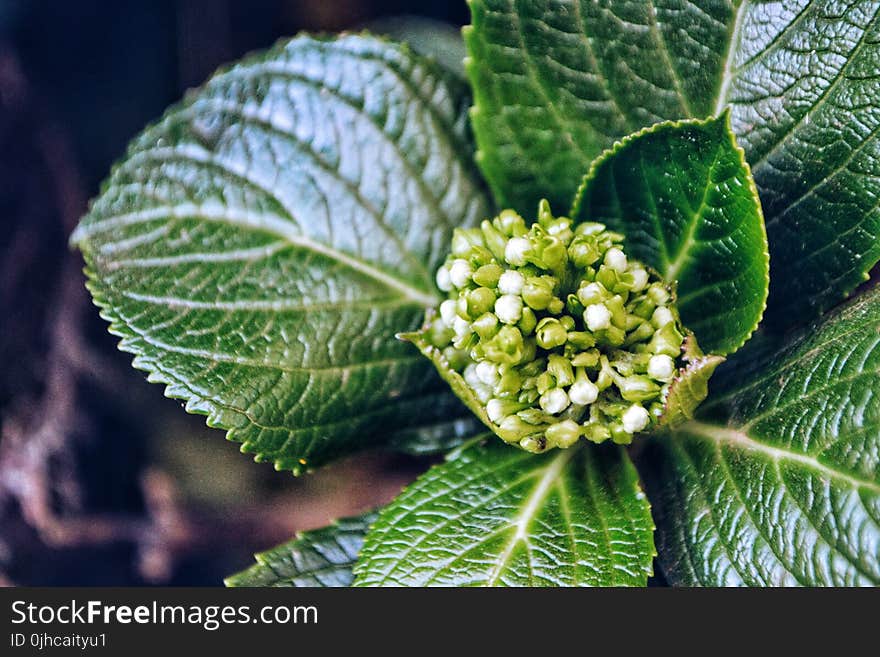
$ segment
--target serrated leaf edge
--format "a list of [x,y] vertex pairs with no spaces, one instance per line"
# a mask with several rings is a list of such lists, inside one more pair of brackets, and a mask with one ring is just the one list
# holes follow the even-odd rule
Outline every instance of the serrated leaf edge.
[[720,124],[733,149],[738,153],[745,170],[750,193],[755,197],[762,239],[762,254],[765,265],[762,278],[765,284],[760,312],[754,326],[742,339],[723,355],[730,355],[743,346],[757,329],[766,310],[770,284],[769,249],[763,211],[757,189],[744,150],[738,144],[732,132],[730,122],[730,109],[726,108],[720,115],[701,119],[685,119],[659,122],[641,129],[617,141],[610,147],[604,151],[593,161],[579,186],[568,215],[574,218],[578,215],[582,201],[588,187],[595,177],[600,166],[643,136],[690,126],[701,127],[713,127]]

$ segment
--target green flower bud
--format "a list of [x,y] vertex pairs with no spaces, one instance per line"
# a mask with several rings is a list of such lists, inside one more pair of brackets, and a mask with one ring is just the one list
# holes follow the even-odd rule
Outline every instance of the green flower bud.
[[555,354],[551,354],[548,358],[547,372],[551,374],[554,378],[557,386],[564,387],[570,386],[574,381],[574,371],[571,362],[565,357]]
[[502,437],[509,442],[517,442],[525,437],[536,433],[536,427],[526,422],[514,414],[506,417],[498,424]]
[[501,374],[500,380],[495,388],[495,394],[513,396],[521,391],[523,382],[522,377],[515,369],[503,365],[499,367]]
[[664,354],[674,358],[680,355],[682,344],[684,339],[682,334],[677,329],[674,322],[665,325],[660,329],[656,331],[648,346],[648,350],[652,353],[657,354]]
[[[579,353],[573,357],[571,362],[574,367],[582,367],[592,368],[599,364],[600,354],[598,350],[594,349],[590,349]],[[571,337],[572,333],[568,335]]]
[[478,285],[489,288],[495,288],[498,284],[499,280],[504,272],[504,269],[496,263],[492,263],[481,266],[472,276],[473,281]]
[[568,343],[572,345],[575,349],[582,350],[592,348],[596,343],[596,339],[592,333],[580,331],[568,331]]
[[670,298],[669,293],[663,284],[659,283],[654,283],[648,288],[647,297],[656,306],[668,304]]
[[567,253],[566,248],[560,239],[549,235],[543,235],[534,241],[528,260],[541,269],[556,272],[561,270],[565,264],[567,259]]
[[631,444],[633,436],[631,432],[626,431],[626,430],[621,423],[612,423],[610,426],[610,434],[612,442],[619,445],[626,445]]
[[578,268],[584,269],[593,265],[599,260],[601,253],[595,239],[591,236],[576,236],[572,241],[568,248],[568,254],[571,261]]
[[546,201],[540,205],[537,222],[530,227],[517,213],[509,210],[475,228],[454,231],[452,253],[437,273],[437,286],[447,296],[423,330],[424,340],[444,354],[438,368],[448,366],[461,376],[468,393],[461,396],[471,407],[482,406],[481,417],[506,441],[532,452],[572,446],[582,436],[588,441],[629,443],[635,434],[653,429],[661,420],[667,391],[683,363],[683,335],[668,287],[640,263],[624,253],[622,236],[593,221],[574,225],[567,217],[554,217]]
[[519,330],[514,327],[508,326],[503,326],[493,338],[485,343],[484,348],[485,357],[493,362],[500,364],[514,364],[519,363],[522,359],[524,345],[522,335]]
[[472,323],[472,330],[478,335],[481,340],[488,340],[497,334],[499,325],[498,317],[492,313],[487,312],[481,316]]
[[479,287],[466,293],[466,298],[467,312],[470,317],[479,317],[493,309],[496,302],[496,295],[492,290],[486,287]]
[[603,425],[596,423],[590,423],[584,427],[583,432],[584,437],[588,440],[595,443],[602,443],[609,439],[611,435],[609,428]]
[[534,310],[538,311],[546,309],[554,298],[552,285],[544,278],[535,277],[531,277],[525,280],[522,290],[522,298],[525,303]]
[[533,434],[522,439],[519,443],[520,447],[524,450],[533,453],[541,453],[547,449],[547,440],[545,435],[539,434]]
[[555,379],[551,373],[547,371],[545,371],[536,378],[536,382],[538,391],[542,395],[548,391],[553,389],[556,387],[556,383]]
[[505,249],[507,245],[508,238],[489,221],[483,221],[481,224],[481,231],[485,240],[486,246],[495,258],[500,261],[504,260]]
[[461,371],[471,362],[466,352],[462,350],[456,349],[452,346],[448,346],[442,352],[444,357],[452,369],[456,371]]
[[431,344],[437,347],[443,347],[449,344],[454,336],[454,332],[451,327],[446,324],[443,320],[438,318],[431,323],[427,332],[426,337]]
[[518,326],[524,335],[530,335],[535,329],[537,325],[537,318],[533,310],[526,305],[522,310],[522,315],[520,320]]
[[640,402],[649,401],[657,398],[659,391],[659,386],[648,377],[641,375],[632,375],[621,378],[617,383],[621,395],[625,400],[633,402]]
[[503,210],[496,220],[496,227],[505,235],[509,238],[523,236],[528,232],[524,219],[513,210]]
[[472,248],[477,246],[482,247],[483,243],[482,236],[478,230],[474,229],[457,228],[453,230],[452,245],[452,254],[459,258],[467,258],[471,253]]
[[547,428],[545,435],[549,443],[555,446],[563,448],[567,448],[573,445],[580,438],[582,430],[580,426],[572,420],[563,420]]
[[558,320],[554,318],[547,317],[541,320],[538,324],[535,330],[535,336],[538,346],[547,349],[552,349],[563,345],[567,342],[568,335],[566,330]]

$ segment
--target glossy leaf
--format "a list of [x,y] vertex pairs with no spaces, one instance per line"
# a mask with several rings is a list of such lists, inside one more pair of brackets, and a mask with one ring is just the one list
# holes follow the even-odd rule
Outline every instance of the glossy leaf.
[[299,37],[222,72],[137,138],[72,238],[85,255],[91,291],[125,350],[136,354],[134,365],[150,372],[150,380],[167,384],[167,395],[187,400],[187,410],[208,415],[210,425],[224,428],[247,452],[296,472],[368,445],[395,440],[395,431],[443,425],[460,406],[414,349],[394,339],[395,332],[419,326],[426,307],[436,304],[433,273],[445,257],[453,227],[472,224],[489,214],[489,205],[473,165],[465,113],[468,102],[462,85],[406,48],[366,36],[346,36],[331,41]]
[[677,284],[678,308],[684,325],[693,332],[706,353],[729,354],[743,344],[757,327],[765,306],[769,279],[767,245],[761,208],[748,167],[728,127],[726,117],[714,119],[660,124],[622,140],[593,163],[575,200],[571,215],[576,221],[598,221],[625,235],[627,253],[656,269],[666,281]]
[[656,514],[660,560],[668,580],[675,584],[730,585],[880,585],[880,395],[880,289],[876,288],[827,319],[811,327],[757,367],[745,378],[724,377],[726,383],[700,411],[698,420],[653,441],[642,460]]
[[584,446],[537,456],[503,444],[490,434],[486,443],[470,443],[446,462],[431,469],[382,511],[368,535],[355,570],[357,586],[541,586],[644,585],[652,571],[654,550],[650,509],[626,452],[616,446]]
[[880,258],[880,17],[879,1],[799,0],[795,2],[747,2],[743,5],[723,101],[732,107],[732,126],[747,154],[763,201],[770,241],[773,272],[768,318],[774,325],[784,327],[806,321],[834,305],[867,278],[867,273]]
[[564,208],[591,160],[618,138],[663,119],[702,118],[731,106],[732,127],[751,165],[764,208],[774,273],[767,318],[776,329],[803,323],[835,304],[858,285],[880,258],[880,18],[880,1],[796,0],[787,3],[774,0],[635,0],[626,2],[471,0],[472,25],[465,37],[470,59],[467,69],[475,88],[474,120],[480,163],[498,198],[527,211],[545,194]]
[[475,93],[474,123],[481,167],[502,205],[510,205],[523,212],[531,211],[541,198],[548,198],[555,208],[567,208],[590,162],[618,139],[656,121],[689,117],[705,117],[714,111],[714,95],[722,74],[734,12],[728,2],[674,2],[670,0],[623,2],[540,0],[470,0],[472,26],[465,30],[469,59],[465,65]]
[[348,587],[353,579],[352,568],[369,527],[375,519],[375,513],[370,512],[361,516],[342,519],[327,527],[298,534],[295,539],[264,552],[255,555],[256,564],[241,572],[227,578],[224,583],[230,587]]

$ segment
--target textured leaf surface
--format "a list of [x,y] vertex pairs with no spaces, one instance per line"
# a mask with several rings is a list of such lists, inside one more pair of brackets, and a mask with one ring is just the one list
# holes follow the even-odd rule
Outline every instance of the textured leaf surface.
[[656,269],[667,282],[677,282],[678,307],[683,323],[695,334],[703,350],[721,355],[737,350],[758,326],[766,303],[769,278],[767,244],[760,204],[748,167],[724,118],[660,124],[628,137],[597,159],[587,174],[570,215],[578,221],[598,221],[625,235],[628,253]]
[[348,587],[353,581],[352,568],[369,527],[377,515],[371,512],[361,516],[342,519],[330,526],[301,533],[295,539],[264,552],[255,555],[257,563],[249,568],[226,579],[225,584],[230,587]]
[[486,444],[470,444],[445,463],[431,469],[384,510],[369,533],[356,568],[356,586],[541,586],[644,585],[652,571],[653,527],[648,502],[639,487],[636,471],[622,448],[589,446],[536,456],[511,447],[490,435]]
[[632,0],[627,2],[471,0],[473,28],[465,36],[470,58],[467,70],[476,88],[474,122],[482,166],[497,196],[527,212],[546,193],[558,207],[565,207],[591,160],[616,139],[661,119],[702,118],[731,106],[733,128],[750,162],[763,204],[774,270],[768,317],[776,328],[801,324],[830,307],[860,284],[880,255],[880,0],[689,0]]
[[419,326],[425,307],[436,304],[433,273],[446,254],[453,227],[471,224],[487,215],[489,207],[472,164],[463,86],[406,49],[369,37],[349,36],[326,42],[302,36],[223,72],[137,139],[72,238],[86,257],[91,291],[125,350],[136,354],[135,365],[150,372],[150,380],[166,383],[168,395],[186,399],[188,411],[209,415],[209,424],[227,429],[243,450],[295,472],[378,441],[393,440],[395,430],[444,424],[460,407],[415,349],[394,339],[394,332]]
[[810,328],[743,380],[726,379],[727,387],[701,408],[699,421],[684,426],[671,437],[658,437],[643,458],[650,491],[656,511],[660,560],[668,579],[673,583],[713,585],[880,585],[880,328],[880,291],[876,288],[831,317]]
[[746,151],[764,206],[774,271],[768,317],[775,325],[786,326],[809,319],[835,304],[867,278],[867,273],[880,257],[880,41],[880,2],[873,0],[800,0],[793,2],[746,2],[742,12],[724,100],[732,107],[732,126]]
[[725,360],[721,357],[711,355],[699,357],[689,363],[677,373],[671,384],[664,403],[664,411],[661,420],[662,426],[674,427],[686,421],[693,419],[696,411],[708,395],[708,384],[716,368]]
[[726,1],[683,2],[671,0],[612,2],[544,0],[471,0],[472,26],[464,32],[469,58],[465,66],[475,91],[474,123],[483,170],[500,202],[528,213],[546,196],[556,208],[568,207],[584,172],[595,157],[616,140],[656,121],[692,117],[704,117],[712,113],[727,55],[735,9]]

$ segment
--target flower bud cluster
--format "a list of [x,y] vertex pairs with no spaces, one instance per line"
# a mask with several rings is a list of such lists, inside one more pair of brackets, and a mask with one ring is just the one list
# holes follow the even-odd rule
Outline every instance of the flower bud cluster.
[[477,228],[455,230],[450,256],[436,274],[437,285],[448,295],[424,333],[426,340],[441,350],[449,366],[460,374],[499,436],[533,453],[572,445],[582,437],[594,442],[631,443],[633,435],[653,427],[662,413],[662,403],[681,362],[683,337],[668,288],[640,263],[627,257],[622,248],[623,237],[598,223],[573,224],[569,218],[552,216],[547,202],[540,203],[538,221],[529,228],[521,216],[509,209]]

